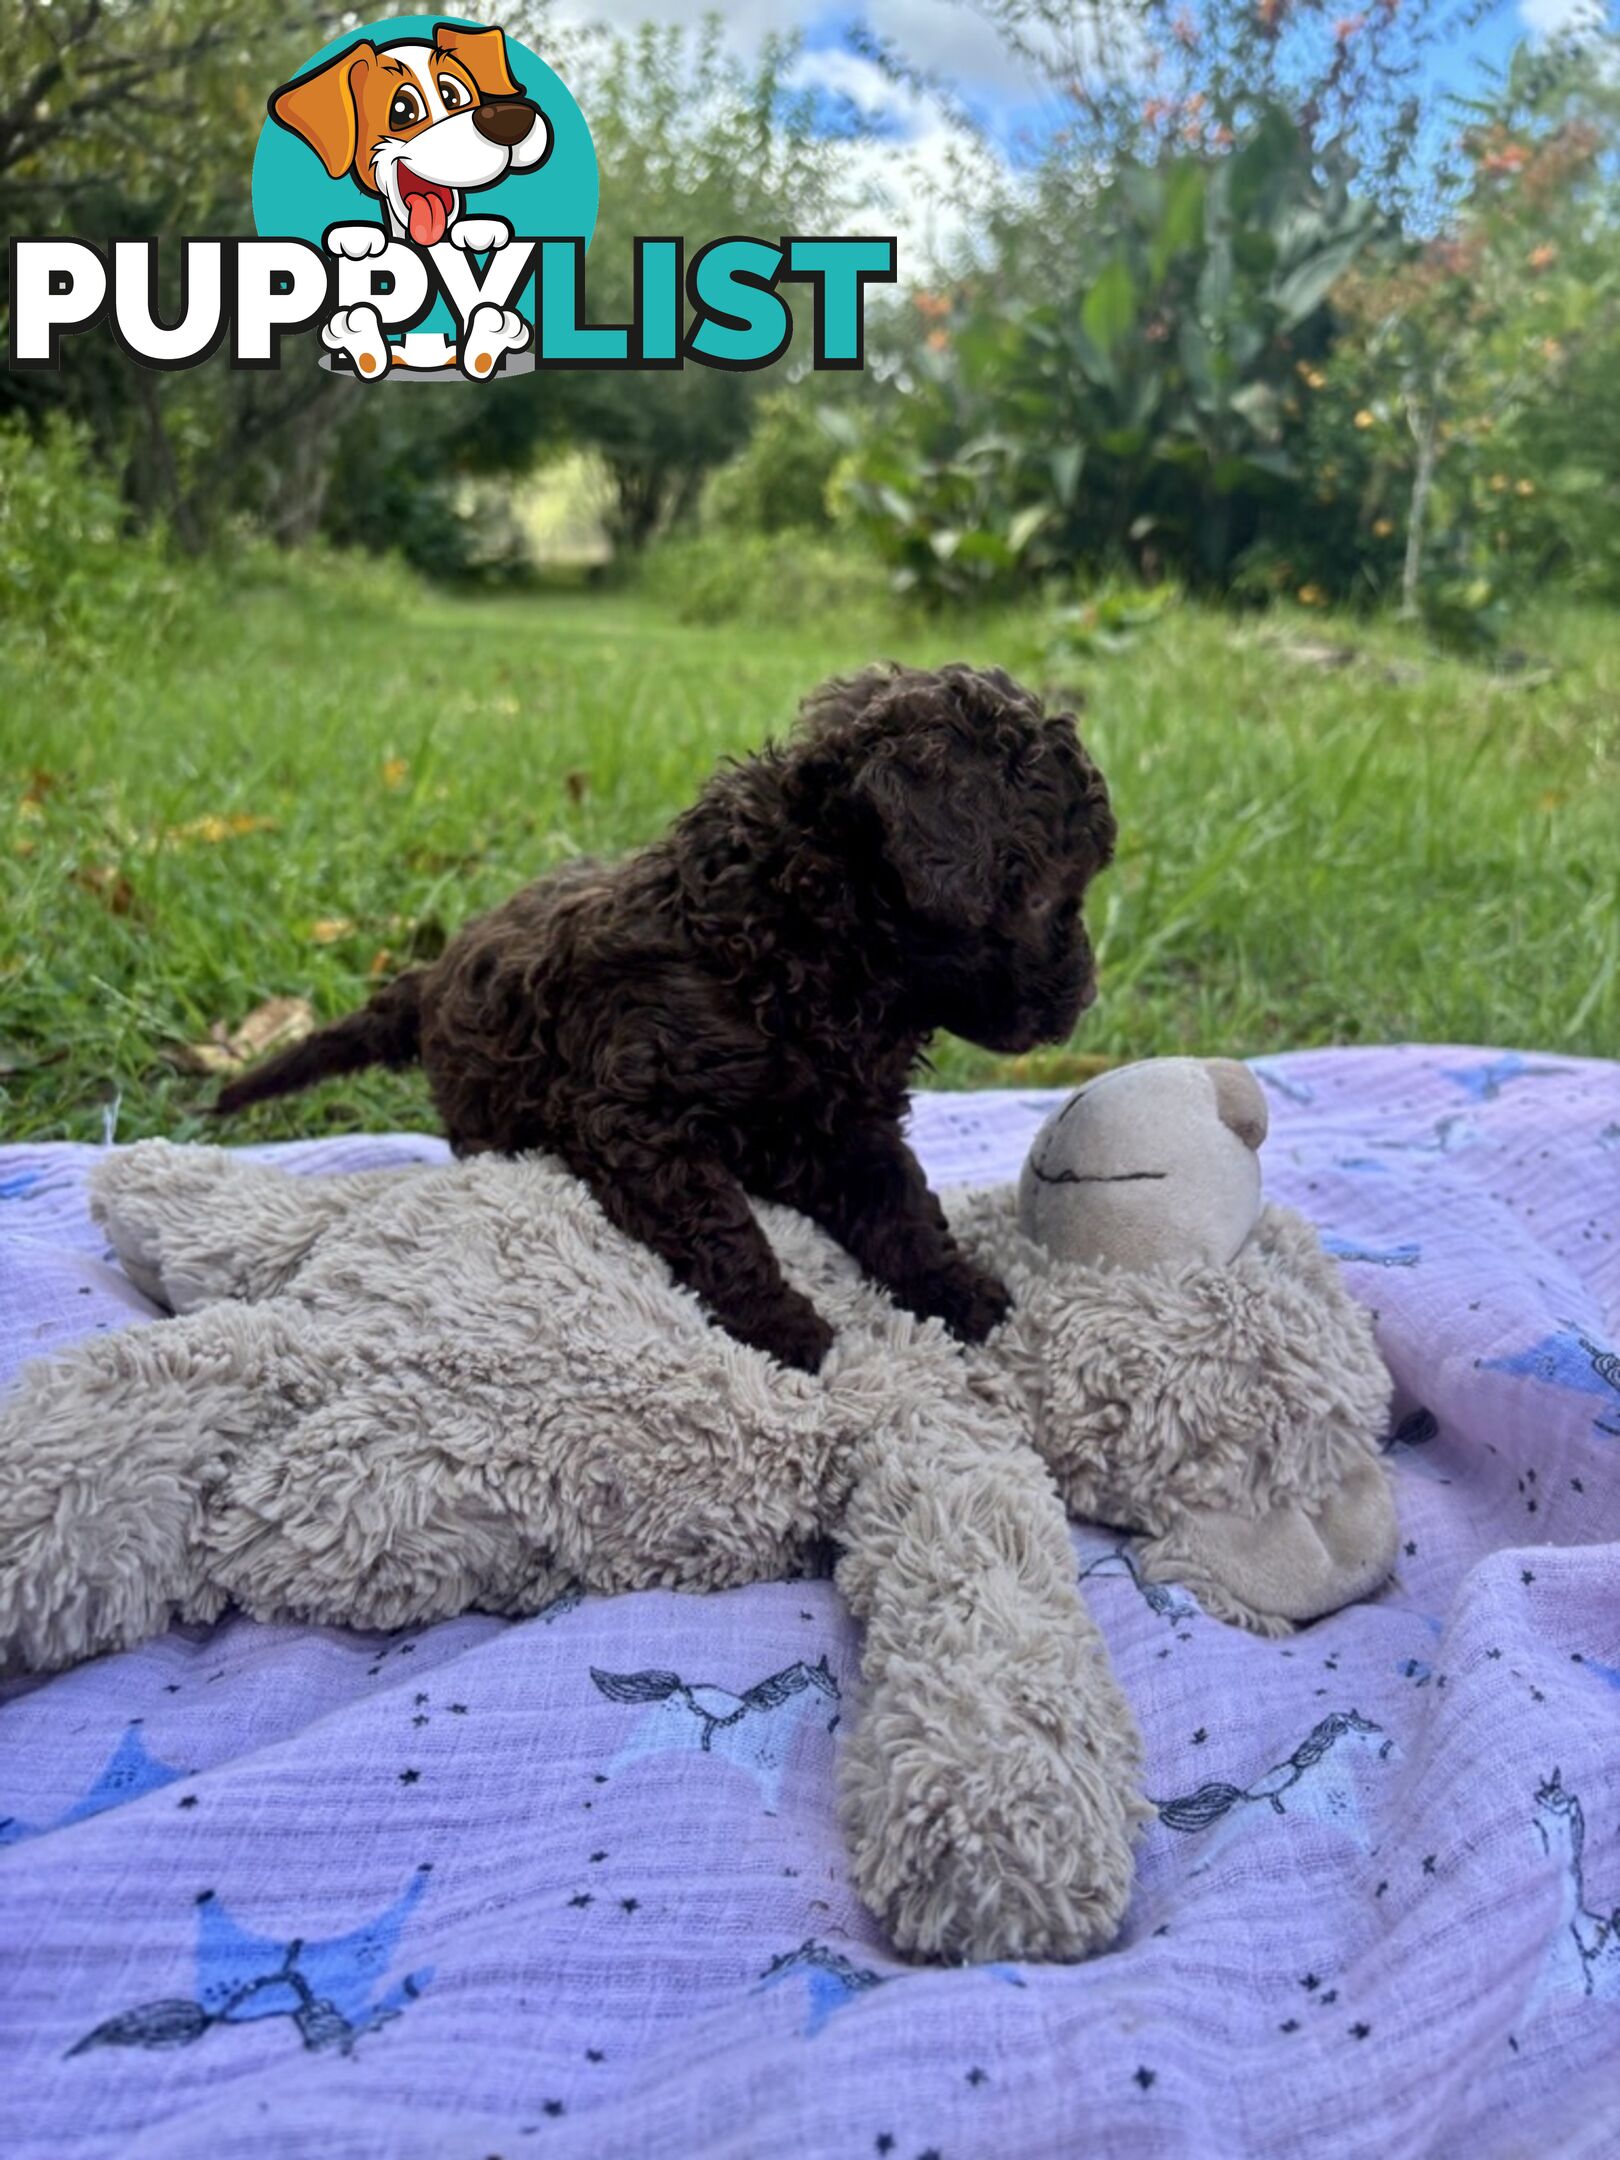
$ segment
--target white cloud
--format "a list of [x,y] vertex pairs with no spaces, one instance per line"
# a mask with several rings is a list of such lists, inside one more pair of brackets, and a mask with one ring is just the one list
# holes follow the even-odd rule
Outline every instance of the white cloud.
[[1608,21],[1609,10],[1604,0],[1520,0],[1519,12],[1526,29],[1536,38],[1551,39],[1573,31],[1602,29]]
[[[935,95],[895,80],[872,60],[837,43],[800,52],[789,78],[793,85],[847,99],[861,120],[879,132],[848,145],[846,170],[857,205],[841,222],[844,230],[896,235],[901,284],[922,283],[969,238],[972,220],[963,204],[976,190],[961,179],[961,163],[982,165],[977,195],[1006,173],[993,147],[965,142]],[[1039,97],[1039,86],[971,5],[951,0],[865,0],[858,10],[875,36],[892,44],[903,59],[994,114]],[[827,18],[829,0],[798,0],[791,6],[752,0],[553,0],[552,20],[561,27],[596,25],[626,31],[647,21],[691,27],[718,13],[735,50],[747,57],[767,34],[815,24]]]

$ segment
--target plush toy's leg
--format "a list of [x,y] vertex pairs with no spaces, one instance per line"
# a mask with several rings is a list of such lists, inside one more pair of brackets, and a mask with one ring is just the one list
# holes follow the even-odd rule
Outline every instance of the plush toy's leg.
[[1214,1509],[1188,1508],[1162,1536],[1144,1541],[1136,1554],[1143,1580],[1184,1585],[1212,1616],[1268,1637],[1289,1634],[1293,1628],[1376,1592],[1393,1567],[1398,1531],[1392,1488],[1383,1460],[1370,1450],[1352,1461],[1338,1484],[1318,1506],[1278,1506],[1255,1518]]
[[903,1951],[941,1960],[1074,1959],[1107,1943],[1117,1931],[1132,1885],[1132,1835],[1148,1811],[1138,1792],[1140,1742],[1132,1715],[1112,1676],[1105,1647],[1080,1598],[1063,1508],[1048,1474],[1013,1427],[986,1413],[972,1431],[960,1413],[930,1433],[922,1416],[909,1433],[863,1441],[843,1530],[838,1582],[866,1627],[862,1705],[841,1763],[842,1802],[857,1886]]
[[401,1173],[377,1172],[297,1178],[271,1167],[248,1163],[226,1150],[149,1141],[109,1154],[93,1171],[89,1187],[91,1215],[103,1226],[129,1279],[146,1295],[173,1312],[184,1313],[217,1299],[248,1301],[276,1295],[295,1274],[325,1230],[352,1210],[357,1198],[379,1189],[378,1181]]
[[207,1488],[251,1436],[269,1369],[280,1369],[287,1347],[281,1322],[261,1310],[223,1308],[189,1319],[97,1337],[63,1357],[26,1366],[0,1407],[0,1671],[53,1668],[135,1643],[164,1627],[173,1614],[200,1621],[216,1617],[224,1597],[207,1587],[196,1546]]

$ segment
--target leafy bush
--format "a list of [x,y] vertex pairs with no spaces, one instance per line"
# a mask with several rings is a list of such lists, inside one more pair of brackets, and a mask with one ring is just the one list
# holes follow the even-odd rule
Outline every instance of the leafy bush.
[[[1299,356],[1325,350],[1331,333],[1327,294],[1379,231],[1378,213],[1351,191],[1348,165],[1313,152],[1302,126],[1281,107],[1269,107],[1235,148],[1202,142],[1166,149],[1155,164],[1126,164],[1103,188],[1072,249],[1068,285],[1054,292],[1048,234],[1004,230],[995,269],[946,293],[915,296],[926,330],[903,391],[849,478],[853,502],[906,588],[937,599],[1007,590],[1053,572],[1123,563],[1223,588],[1274,503],[1299,481],[1290,393]],[[1041,269],[1025,275],[1026,241]]]
[[762,534],[716,532],[662,542],[649,552],[639,572],[640,589],[668,606],[682,622],[707,624],[743,621],[755,626],[774,622],[803,627],[883,614],[881,569],[863,549],[794,533]]
[[716,472],[706,488],[702,519],[706,526],[742,532],[826,531],[832,523],[828,490],[845,445],[823,419],[823,408],[802,384],[761,398],[752,435],[740,455]]
[[115,482],[93,460],[87,431],[53,415],[36,434],[19,420],[0,425],[0,613],[10,634],[88,652],[114,640],[120,627],[138,617],[158,631],[176,608],[181,593],[158,532],[129,533],[126,507]]

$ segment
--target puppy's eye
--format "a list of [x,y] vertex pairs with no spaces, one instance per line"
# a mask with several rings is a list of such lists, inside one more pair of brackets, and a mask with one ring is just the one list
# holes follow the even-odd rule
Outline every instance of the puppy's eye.
[[1049,915],[1053,910],[1055,904],[1053,896],[1049,892],[1033,891],[1026,896],[1024,904],[1026,913],[1033,917],[1040,918]]
[[439,92],[448,112],[453,112],[471,103],[471,97],[466,87],[459,79],[446,75],[441,75],[436,79]]
[[425,109],[417,92],[410,88],[401,88],[393,95],[388,114],[388,123],[391,129],[403,129],[414,125],[423,118]]

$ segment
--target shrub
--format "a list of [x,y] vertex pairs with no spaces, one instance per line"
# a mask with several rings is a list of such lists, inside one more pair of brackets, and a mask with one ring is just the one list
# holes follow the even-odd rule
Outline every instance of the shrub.
[[755,427],[743,452],[712,476],[703,500],[703,525],[730,531],[771,534],[786,531],[826,531],[832,523],[828,492],[844,447],[826,423],[807,385],[795,386],[761,398]]
[[180,602],[181,585],[168,563],[161,533],[132,534],[127,528],[127,511],[115,482],[93,460],[88,432],[58,416],[51,416],[37,433],[19,420],[0,425],[0,613],[11,635],[90,653],[115,640],[120,629],[136,618],[159,630]]
[[921,334],[901,393],[849,477],[852,499],[903,586],[936,600],[1007,592],[1056,572],[1096,572],[1120,563],[1222,589],[1276,504],[1299,485],[1294,367],[1329,342],[1328,292],[1379,231],[1379,215],[1351,191],[1349,166],[1313,149],[1298,120],[1272,106],[1235,147],[1201,139],[1117,170],[1075,231],[1067,281],[1055,289],[1050,233],[1011,226],[999,233],[995,268],[946,292],[914,296]]

